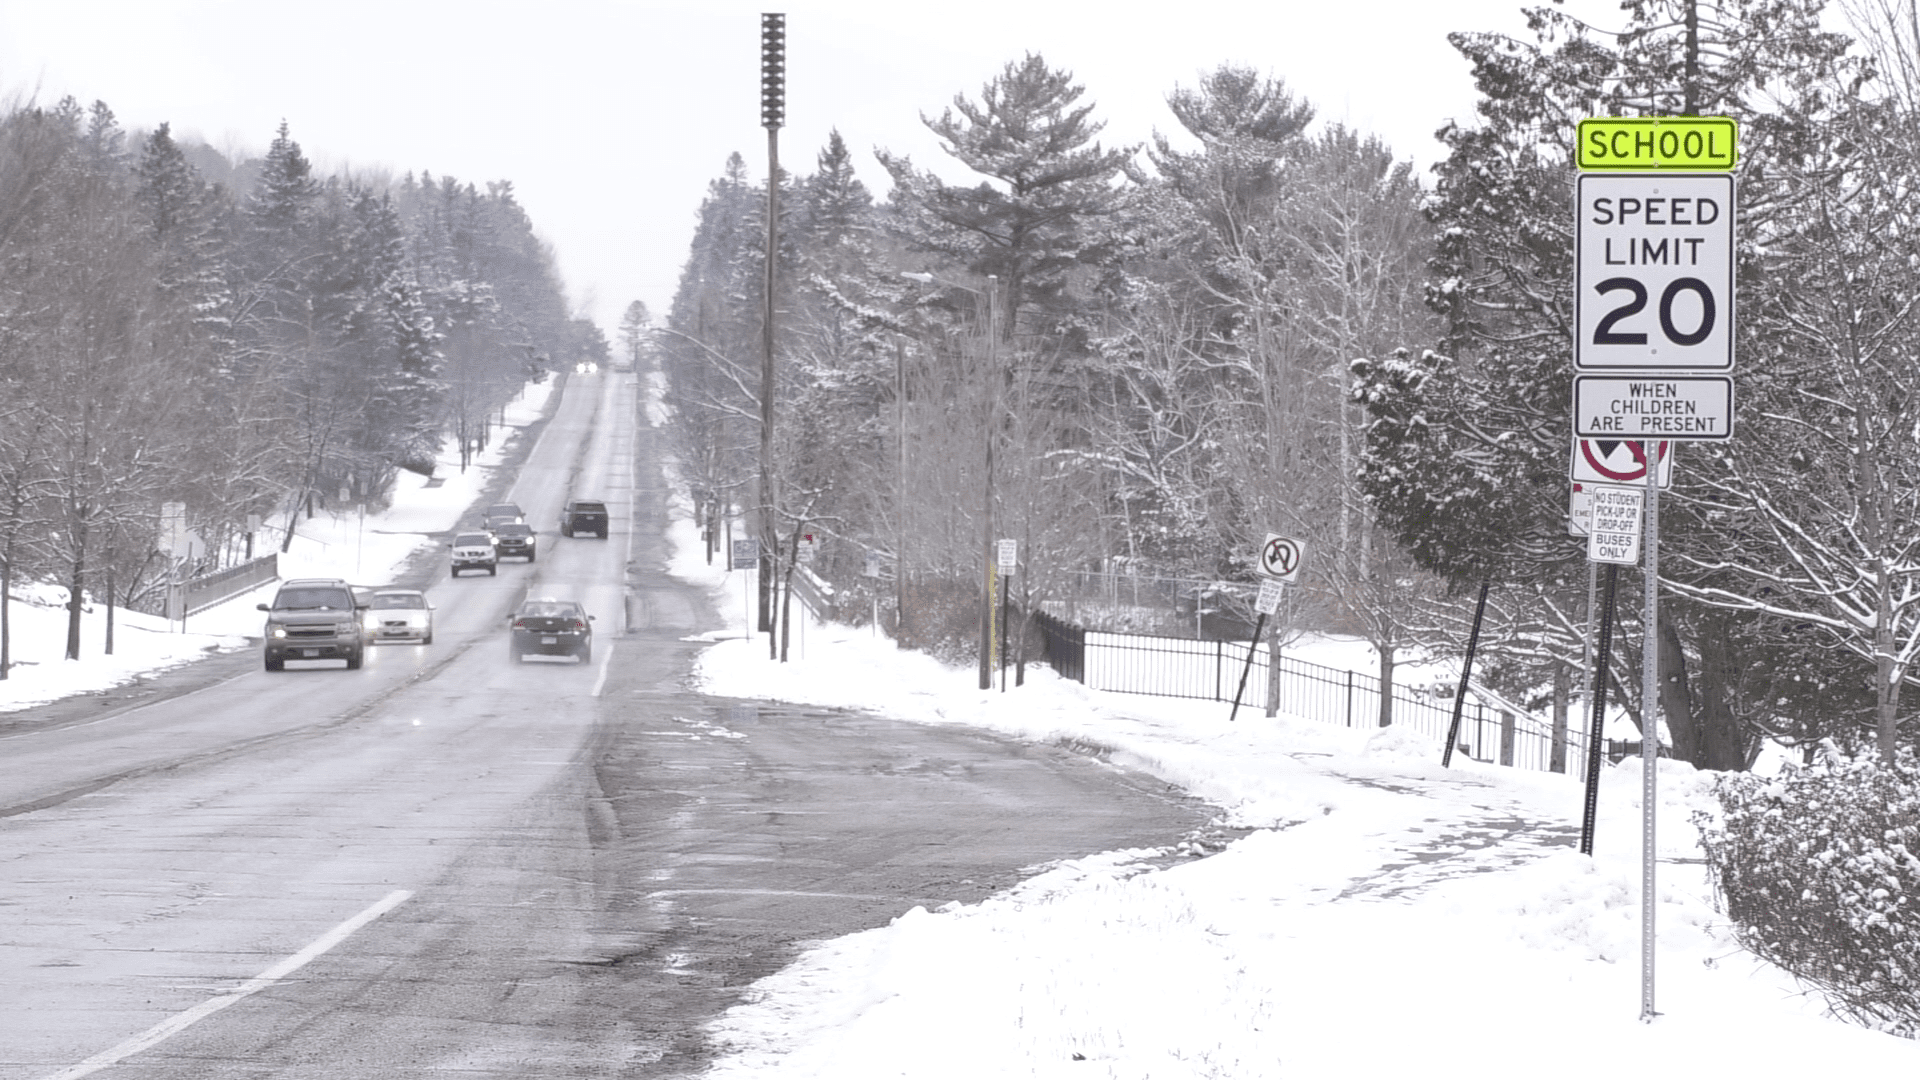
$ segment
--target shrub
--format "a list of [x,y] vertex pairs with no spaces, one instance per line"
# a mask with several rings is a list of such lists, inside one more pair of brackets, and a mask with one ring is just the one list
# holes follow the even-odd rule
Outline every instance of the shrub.
[[1920,1034],[1920,854],[1920,766],[1907,751],[1889,768],[1872,757],[1843,755],[1830,747],[1820,763],[1773,778],[1731,773],[1716,780],[1719,820],[1696,813],[1709,866],[1724,911],[1743,946],[1824,991],[1836,1013],[1861,1023],[1910,1036]]

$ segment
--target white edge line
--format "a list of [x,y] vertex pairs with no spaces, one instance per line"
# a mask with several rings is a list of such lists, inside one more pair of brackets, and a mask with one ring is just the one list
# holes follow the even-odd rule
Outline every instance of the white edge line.
[[614,645],[610,642],[601,649],[600,670],[589,696],[597,697],[601,695],[609,674],[611,656],[614,649]]
[[272,985],[327,952],[366,925],[409,899],[414,894],[407,890],[397,890],[326,933],[304,948],[231,991],[209,999],[158,1024],[143,1033],[41,1080],[76,1080],[150,1048],[220,1010]]

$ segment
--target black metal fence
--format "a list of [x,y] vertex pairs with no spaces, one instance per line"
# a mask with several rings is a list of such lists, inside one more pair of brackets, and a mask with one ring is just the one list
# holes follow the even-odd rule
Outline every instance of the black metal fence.
[[[1197,640],[1086,630],[1044,613],[1035,613],[1050,665],[1060,675],[1099,690],[1226,702],[1232,700],[1245,673],[1242,716],[1271,705],[1281,714],[1350,727],[1376,727],[1380,712],[1380,684],[1376,675],[1308,663],[1282,654],[1276,665],[1265,646],[1251,648],[1247,642]],[[1474,690],[1464,705],[1457,750],[1483,762],[1544,771],[1551,769],[1553,754],[1552,723]],[[1443,740],[1452,719],[1454,697],[1397,685],[1392,689],[1391,724]],[[1575,776],[1583,774],[1586,742],[1584,716],[1574,716],[1563,748],[1564,769]]]

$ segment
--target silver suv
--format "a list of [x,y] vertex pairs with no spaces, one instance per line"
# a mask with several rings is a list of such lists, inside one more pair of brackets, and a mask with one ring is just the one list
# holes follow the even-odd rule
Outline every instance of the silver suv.
[[497,545],[495,537],[490,532],[469,532],[456,535],[451,546],[450,576],[458,577],[463,570],[485,570],[491,575],[497,575]]
[[267,613],[263,647],[265,671],[282,671],[287,659],[343,659],[349,670],[361,668],[366,643],[362,623],[363,605],[351,586],[342,579],[293,579],[283,583],[271,604],[258,604],[257,609]]

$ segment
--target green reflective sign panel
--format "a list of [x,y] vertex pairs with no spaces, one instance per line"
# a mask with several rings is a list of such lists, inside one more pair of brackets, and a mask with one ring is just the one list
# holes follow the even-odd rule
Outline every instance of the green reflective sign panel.
[[1581,119],[1578,126],[1577,167],[1587,171],[1628,171],[1645,172],[1666,170],[1702,172],[1732,171],[1737,161],[1737,124],[1731,117],[1621,117]]

